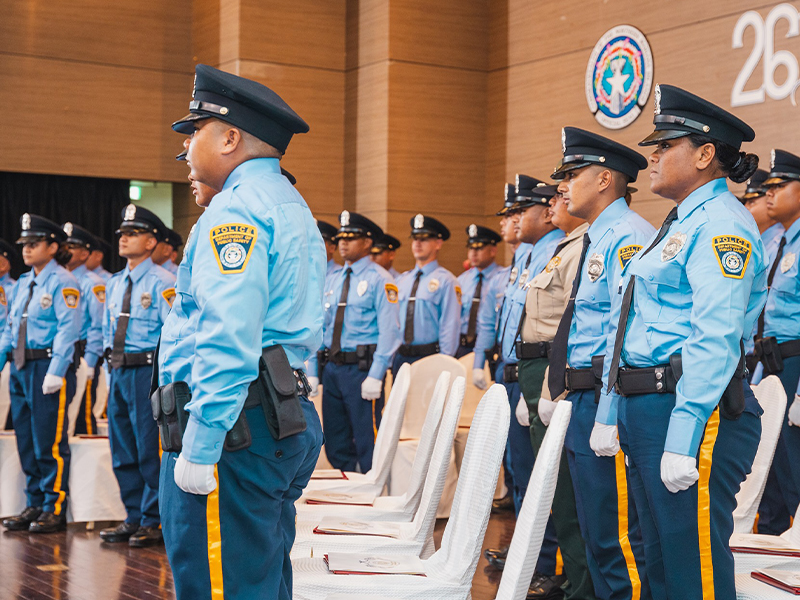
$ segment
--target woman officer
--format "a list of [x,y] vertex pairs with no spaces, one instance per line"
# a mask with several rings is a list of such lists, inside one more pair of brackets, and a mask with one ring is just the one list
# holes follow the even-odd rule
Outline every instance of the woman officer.
[[619,289],[624,291],[619,323],[611,329],[603,376],[608,389],[602,398],[589,445],[600,455],[614,455],[621,444],[629,463],[629,484],[641,523],[647,572],[654,599],[735,599],[734,564],[729,548],[737,490],[751,468],[760,437],[760,408],[744,379],[743,336],[749,336],[766,298],[766,263],[759,232],[751,215],[727,189],[726,177],[738,183],[747,180],[757,168],[758,157],[738,151],[743,141],[753,141],[755,133],[747,124],[713,104],[673,86],[656,86],[655,131],[639,144],[656,146],[650,157],[651,191],[676,203],[655,238],[628,265]]
[[61,247],[67,236],[57,224],[39,216],[26,214],[21,217],[22,232],[18,243],[22,245],[23,262],[32,269],[20,277],[9,320],[0,339],[0,369],[7,360],[11,361],[10,382],[11,407],[19,455],[26,478],[27,507],[20,515],[4,519],[3,526],[10,530],[28,530],[33,533],[49,533],[65,528],[70,456],[67,441],[67,404],[75,392],[76,381],[73,358],[80,331],[80,321],[78,281],[63,266],[70,258],[70,253]]

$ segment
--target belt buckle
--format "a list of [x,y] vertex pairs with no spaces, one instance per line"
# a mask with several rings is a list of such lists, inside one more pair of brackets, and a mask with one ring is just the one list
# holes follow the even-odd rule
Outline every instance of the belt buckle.
[[655,371],[654,373],[656,381],[655,387],[657,393],[666,393],[666,367],[655,367]]

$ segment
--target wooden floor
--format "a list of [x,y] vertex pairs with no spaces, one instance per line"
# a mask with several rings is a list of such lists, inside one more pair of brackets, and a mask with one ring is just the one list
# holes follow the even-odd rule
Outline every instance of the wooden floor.
[[[3,532],[0,536],[0,600],[140,600],[145,599],[174,600],[172,577],[163,547],[144,549],[133,549],[124,544],[102,544],[97,533],[100,523],[95,531],[86,531],[81,525],[70,526],[67,532],[48,535],[31,535],[25,532]],[[493,600],[501,573],[488,567],[482,554],[473,583],[473,600]],[[512,535],[514,522],[512,514],[507,512],[500,515],[492,515],[484,542],[484,548],[508,544]],[[446,524],[443,519],[436,526],[435,539],[437,548]]]

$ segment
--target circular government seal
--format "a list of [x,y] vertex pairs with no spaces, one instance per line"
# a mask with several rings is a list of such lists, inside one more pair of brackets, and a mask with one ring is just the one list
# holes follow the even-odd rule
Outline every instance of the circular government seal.
[[239,267],[244,263],[247,253],[245,249],[241,244],[234,242],[230,242],[223,247],[220,253],[220,258],[223,266],[229,269],[234,269]]
[[652,87],[653,75],[653,61],[651,49],[644,34],[633,26],[621,25],[607,31],[596,44],[589,58],[585,78],[585,92],[590,110],[601,125],[609,129],[621,129],[631,124],[639,115],[647,102]]
[[731,251],[724,254],[722,259],[726,268],[730,273],[737,274],[742,270],[744,264],[740,255],[736,252]]

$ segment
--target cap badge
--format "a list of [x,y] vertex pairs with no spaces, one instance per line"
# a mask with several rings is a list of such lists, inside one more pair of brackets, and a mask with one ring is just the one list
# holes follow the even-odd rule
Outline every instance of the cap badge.
[[350,222],[350,215],[349,211],[345,210],[341,212],[340,219],[340,226],[345,227],[349,226]]
[[21,224],[23,230],[29,230],[31,227],[31,219],[30,214],[26,213],[22,215]]
[[655,94],[654,92],[655,102],[655,106],[654,111],[655,115],[661,115],[661,95],[660,84],[657,84],[655,88]]
[[773,170],[775,169],[776,154],[774,149],[771,150],[770,169]]
[[63,230],[67,236],[71,237],[73,233],[73,226],[71,222],[64,223]]
[[476,238],[478,234],[478,230],[477,225],[473,224],[471,224],[468,229],[468,234],[470,238]]
[[587,268],[587,272],[591,281],[594,282],[601,277],[604,271],[604,264],[603,255],[598,253],[593,253],[589,259]]
[[124,215],[123,220],[130,221],[134,219],[136,214],[136,205],[130,204],[126,207]]
[[562,128],[561,134],[562,150],[562,154],[566,155],[566,133],[564,128]]
[[192,98],[193,99],[195,98],[196,90],[196,81],[197,77],[196,73],[195,73],[193,81]]
[[414,219],[414,229],[419,229],[423,228],[424,224],[424,219],[425,221],[424,215],[420,214],[417,214]]
[[368,288],[368,282],[365,280],[361,280],[358,284],[357,289],[357,293],[359,297],[363,296],[366,292]]
[[661,259],[663,263],[675,257],[680,251],[686,242],[687,236],[685,233],[677,232],[668,239],[661,252]]

